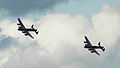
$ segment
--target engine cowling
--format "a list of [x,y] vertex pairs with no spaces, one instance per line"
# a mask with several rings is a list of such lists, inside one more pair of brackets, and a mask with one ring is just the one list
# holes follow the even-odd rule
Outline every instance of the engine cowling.
[[25,34],[26,37],[28,34]]
[[22,33],[27,33],[23,31]]
[[91,51],[93,49],[87,49]]
[[20,25],[18,22],[17,25]]
[[84,43],[87,43],[85,40]]
[[94,51],[91,51],[91,53],[94,53]]

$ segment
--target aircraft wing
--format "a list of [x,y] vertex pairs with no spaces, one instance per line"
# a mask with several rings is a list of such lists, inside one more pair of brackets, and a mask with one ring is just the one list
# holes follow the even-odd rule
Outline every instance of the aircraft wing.
[[97,54],[97,55],[101,55],[93,48],[92,47],[90,51]]
[[34,38],[28,31],[28,35],[32,38],[34,39]]
[[34,38],[27,30],[23,32],[29,36],[34,39]]
[[25,29],[25,27],[20,19],[18,18],[18,19],[19,24],[17,24],[21,26],[19,27]]
[[97,55],[101,55],[95,50],[94,48],[94,53],[96,53]]
[[84,41],[88,44],[86,45],[92,46],[92,45],[86,36],[85,35],[85,40],[87,41]]

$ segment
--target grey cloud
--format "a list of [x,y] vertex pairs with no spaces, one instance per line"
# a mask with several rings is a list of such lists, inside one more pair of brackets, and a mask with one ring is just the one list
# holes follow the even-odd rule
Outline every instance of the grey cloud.
[[30,12],[37,11],[43,12],[47,9],[52,8],[55,4],[66,1],[68,0],[0,0],[0,8],[3,9],[7,10],[12,16],[17,16],[24,15]]
[[2,30],[0,26],[0,28],[0,33]]
[[[2,38],[2,39],[0,40],[0,49],[4,49],[11,46],[11,45],[15,44],[16,41],[15,41],[15,39],[9,36],[7,37],[4,35],[1,36],[0,38]],[[3,37],[3,38],[2,37]]]

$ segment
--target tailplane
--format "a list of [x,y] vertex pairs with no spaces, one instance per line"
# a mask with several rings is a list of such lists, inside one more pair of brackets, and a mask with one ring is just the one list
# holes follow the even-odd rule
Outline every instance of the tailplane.
[[98,43],[99,47],[101,47],[101,48],[104,53],[105,49],[103,46],[101,46],[100,42]]

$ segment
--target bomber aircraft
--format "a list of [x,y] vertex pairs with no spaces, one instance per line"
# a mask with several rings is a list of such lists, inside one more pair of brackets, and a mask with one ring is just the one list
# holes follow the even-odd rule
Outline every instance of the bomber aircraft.
[[28,32],[30,31],[35,32],[37,34],[40,32],[36,30],[38,29],[34,29],[33,25],[34,26],[33,24],[31,27],[32,28],[27,28],[25,27],[19,17],[18,20],[19,23],[17,23],[18,27],[19,32],[20,31],[22,31],[22,34],[23,32],[25,36],[29,36],[34,39],[34,37]]
[[105,49],[104,47],[100,45],[100,41],[98,44],[100,46],[93,46],[86,36],[85,35],[85,40],[87,41],[84,41],[85,45],[84,48],[86,48],[90,51],[92,52],[90,53],[97,53],[95,54],[100,55],[95,49],[101,49],[104,53]]

